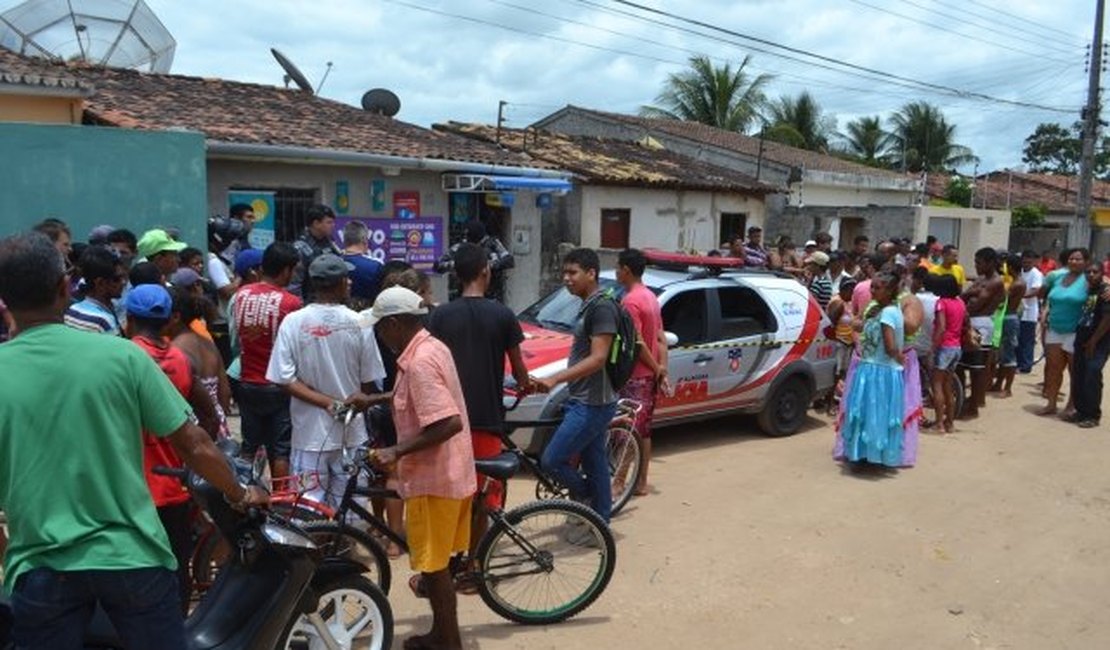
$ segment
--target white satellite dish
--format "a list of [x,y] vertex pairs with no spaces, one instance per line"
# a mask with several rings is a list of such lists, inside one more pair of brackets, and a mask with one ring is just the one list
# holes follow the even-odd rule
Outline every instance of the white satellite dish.
[[143,0],[70,0],[63,2],[52,0],[28,0],[0,14],[0,46],[24,55],[67,61],[77,60],[93,64],[163,73],[170,72],[176,46],[174,38]]

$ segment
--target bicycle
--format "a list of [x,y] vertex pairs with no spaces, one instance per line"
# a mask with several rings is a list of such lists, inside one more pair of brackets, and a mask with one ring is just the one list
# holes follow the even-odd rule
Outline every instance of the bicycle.
[[[948,372],[950,392],[949,390],[949,398],[954,404],[953,412],[958,416],[962,411],[965,400],[965,388],[956,367]],[[932,375],[932,368],[928,368],[923,364],[919,364],[919,370],[922,393],[922,409],[935,409],[933,398]],[[956,366],[960,366],[960,360]]]
[[[504,619],[524,624],[548,624],[565,620],[584,610],[600,596],[611,580],[616,558],[615,540],[607,524],[591,509],[577,502],[561,499],[547,499],[530,502],[508,510],[501,508],[486,510],[492,523],[479,542],[475,554],[477,570],[469,575],[486,605]],[[382,477],[366,453],[357,460],[358,472],[370,479],[370,486],[365,486],[354,480],[349,481],[333,521],[306,522],[303,526],[326,555],[348,557],[359,554],[381,552],[381,544],[369,534],[347,522],[347,513],[352,513],[407,553],[409,549],[405,539],[392,531],[384,522],[355,501],[356,496],[379,496],[398,498],[396,492],[376,485]],[[492,458],[475,460],[476,470],[485,477],[474,500],[484,500],[493,481],[506,481],[518,472],[524,453],[517,448]],[[380,575],[389,583],[391,577],[387,564]],[[455,566],[468,566],[470,562],[464,559]]]

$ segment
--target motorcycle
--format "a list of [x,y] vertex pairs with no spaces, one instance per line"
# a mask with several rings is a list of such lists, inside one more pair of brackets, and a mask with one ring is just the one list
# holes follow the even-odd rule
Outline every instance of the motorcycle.
[[[186,647],[193,650],[311,650],[355,647],[388,650],[393,640],[393,616],[388,600],[378,586],[362,575],[368,567],[346,558],[323,557],[310,537],[296,526],[268,512],[255,509],[240,512],[230,506],[217,488],[189,470],[155,467],[154,472],[179,477],[231,546],[232,555],[200,602],[185,620]],[[105,614],[98,609],[85,635],[85,650],[123,650],[123,645]],[[263,455],[255,464],[229,457],[238,477],[255,485],[269,486],[268,469]],[[11,621],[10,607],[0,601],[0,650],[10,647],[3,636],[5,619]]]

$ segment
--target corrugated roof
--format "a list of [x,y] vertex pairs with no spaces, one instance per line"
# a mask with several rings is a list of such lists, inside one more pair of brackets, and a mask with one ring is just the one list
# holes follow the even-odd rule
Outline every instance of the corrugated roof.
[[[526,152],[529,156],[543,160],[559,168],[572,172],[586,183],[741,192],[751,194],[766,194],[776,191],[774,187],[745,174],[699,161],[660,148],[648,140],[641,143],[584,136],[571,136],[544,131],[501,128],[500,145],[514,151]],[[458,134],[493,144],[498,136],[496,127],[486,125],[450,122],[433,126],[436,130]]]

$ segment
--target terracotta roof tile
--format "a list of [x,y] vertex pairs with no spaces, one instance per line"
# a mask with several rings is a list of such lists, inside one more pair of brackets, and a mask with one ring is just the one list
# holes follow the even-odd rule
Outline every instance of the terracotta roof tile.
[[[1033,204],[1043,204],[1050,213],[1066,214],[1075,212],[1078,189],[1078,178],[1074,176],[1019,172],[997,171],[974,178],[974,206],[1001,209]],[[944,199],[951,176],[947,174],[930,174],[927,183],[927,193],[932,198]],[[1110,183],[1094,180],[1092,187],[1092,200],[1094,205],[1110,206]]]
[[[511,150],[523,152],[573,173],[587,183],[711,190],[724,190],[758,194],[773,193],[775,188],[744,174],[695,160],[688,157],[648,145],[620,140],[558,134],[545,131],[502,128],[500,138],[501,145]],[[497,128],[492,126],[450,122],[432,126],[436,130],[454,133],[490,143],[495,142]]]
[[87,66],[74,66],[24,57],[8,52],[0,60],[0,69],[31,67],[53,71],[92,86],[96,90],[86,103],[86,119],[99,124],[150,130],[187,129],[202,132],[210,139],[227,142],[300,147],[510,166],[537,167],[536,161],[522,154],[505,151],[490,144],[417,126],[392,118],[372,114],[355,107],[293,89],[210,78],[140,72],[134,70]]
[[[566,109],[605,118],[644,129],[649,135],[653,132],[663,133],[743,154],[754,158],[759,156],[760,142],[758,138],[694,122],[646,117],[600,111],[569,105]],[[808,170],[890,177],[901,177],[901,173],[871,167],[830,155],[763,140],[763,158],[779,164],[796,167],[803,167]]]
[[65,67],[45,60],[21,56],[0,46],[0,84],[7,84],[55,90],[71,91],[76,94],[87,95],[92,91],[92,87],[75,76],[68,73]]

